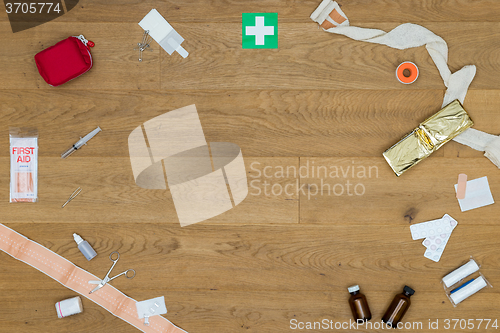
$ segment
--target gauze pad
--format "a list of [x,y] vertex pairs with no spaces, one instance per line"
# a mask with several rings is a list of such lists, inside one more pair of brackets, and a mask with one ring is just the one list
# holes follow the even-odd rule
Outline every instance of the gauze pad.
[[[494,202],[489,185],[487,177],[483,177],[468,181],[467,182],[465,193],[465,197],[462,199],[458,199],[459,205],[462,212],[489,205],[493,204]],[[458,192],[458,184],[455,184],[455,191]]]

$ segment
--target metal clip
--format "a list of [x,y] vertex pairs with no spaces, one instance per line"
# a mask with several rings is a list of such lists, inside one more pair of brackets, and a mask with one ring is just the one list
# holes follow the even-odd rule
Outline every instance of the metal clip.
[[[134,50],[138,50],[140,53],[139,57],[139,61],[142,62],[142,52],[150,47],[150,44],[152,40],[152,37],[149,36],[149,30],[145,30],[143,36],[142,41],[139,43],[137,43],[138,47],[139,48],[134,48]],[[150,51],[152,51],[151,48]]]
[[86,45],[87,45],[88,41],[89,40],[85,39],[84,35],[81,35],[77,36],[72,36],[79,39]]

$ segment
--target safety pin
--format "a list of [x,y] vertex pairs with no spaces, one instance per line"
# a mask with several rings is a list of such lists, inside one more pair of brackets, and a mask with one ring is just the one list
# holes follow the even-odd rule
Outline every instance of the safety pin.
[[63,208],[78,195],[82,191],[81,187],[78,187],[71,195],[67,201],[62,205],[62,209]]
[[[140,47],[133,49],[139,51],[139,61],[142,62],[143,51],[144,51],[150,47],[150,44],[152,40],[152,38],[153,37],[149,36],[149,30],[145,30],[143,36],[142,41],[139,43],[136,44]],[[151,51],[152,51],[152,49],[148,49]]]

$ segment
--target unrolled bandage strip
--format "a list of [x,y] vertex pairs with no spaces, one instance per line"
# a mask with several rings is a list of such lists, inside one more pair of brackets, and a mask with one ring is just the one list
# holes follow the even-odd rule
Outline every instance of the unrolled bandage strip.
[[50,250],[18,233],[2,224],[0,224],[0,249],[14,258],[23,262],[35,268],[60,283],[64,286],[78,293],[99,305],[114,315],[125,321],[143,332],[152,333],[164,332],[169,333],[180,333],[185,331],[177,327],[164,317],[157,316],[150,318],[150,326],[144,326],[143,321],[138,317],[135,300],[126,296],[121,292],[112,286],[107,284],[97,292],[89,295],[89,291],[95,287],[87,282],[91,280],[100,280],[96,276],[86,271]]
[[446,213],[442,218],[430,221],[412,225],[410,228],[412,235],[412,239],[415,240],[425,238],[422,243],[426,248],[424,255],[427,258],[437,262],[439,261],[453,230],[457,226],[458,222]]
[[[416,47],[425,46],[436,66],[447,88],[443,101],[442,108],[457,99],[463,104],[468,88],[476,73],[476,66],[468,65],[452,74],[447,64],[448,56],[448,48],[446,43],[443,39],[424,27],[410,23],[403,24],[388,32],[381,30],[349,26],[349,20],[336,1],[328,0],[323,0],[316,10],[311,14],[310,18],[317,23],[327,32],[343,35],[356,40],[385,45],[397,49],[406,49]],[[480,151],[485,151],[485,155],[500,169],[500,136],[492,135],[473,129],[469,129],[452,140]]]

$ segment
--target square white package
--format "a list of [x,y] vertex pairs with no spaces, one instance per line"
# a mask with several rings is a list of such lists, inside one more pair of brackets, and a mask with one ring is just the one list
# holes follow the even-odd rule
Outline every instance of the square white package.
[[20,134],[20,131],[15,130],[15,134],[11,133],[10,138],[10,202],[35,202],[39,199],[37,195],[38,185],[38,137],[34,135],[30,136],[27,134]]
[[165,303],[164,296],[138,302],[136,304],[137,311],[139,319],[141,319],[145,317],[149,317],[157,315],[166,314],[167,310]]
[[[457,199],[459,203],[462,212],[485,206],[493,204],[494,200],[491,193],[487,177],[483,177],[479,178],[473,180],[467,181],[465,199]],[[456,193],[458,185],[454,184]]]
[[138,24],[145,30],[149,31],[149,35],[170,55],[176,50],[184,59],[188,56],[188,52],[180,45],[184,40],[156,9],[152,9]]

